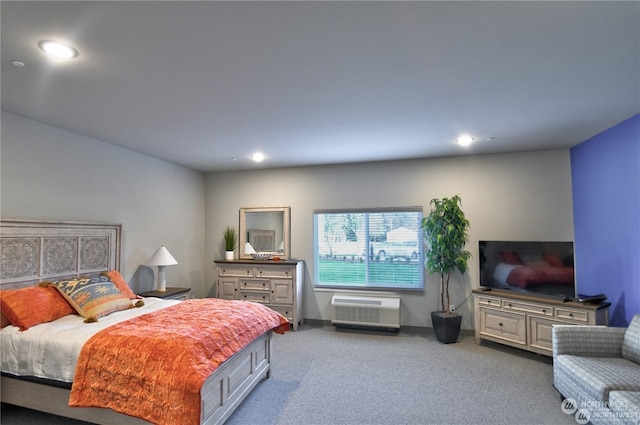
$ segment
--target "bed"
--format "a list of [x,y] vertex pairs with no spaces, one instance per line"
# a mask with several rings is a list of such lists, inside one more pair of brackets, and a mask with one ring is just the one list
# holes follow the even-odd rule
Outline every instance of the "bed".
[[565,288],[573,292],[574,282],[574,267],[565,264],[557,254],[543,254],[529,256],[510,251],[500,251],[497,256],[499,260],[495,266],[492,277],[497,287],[520,289],[531,291],[542,291],[555,287],[560,294]]
[[[246,302],[211,299],[180,301],[151,298],[139,300],[131,293],[125,297],[129,303],[127,307],[99,316],[89,306],[77,314],[58,313],[59,317],[21,329],[22,324],[17,322],[1,328],[2,348],[15,350],[2,353],[1,401],[7,403],[94,423],[116,424],[169,423],[223,423],[261,380],[269,377],[272,334],[288,331],[289,325],[284,317],[261,305]],[[0,253],[2,257],[0,289],[11,289],[2,294],[22,292],[15,289],[37,290],[37,296],[53,297],[66,292],[51,286],[71,283],[75,285],[92,284],[104,288],[118,280],[121,250],[121,225],[85,223],[2,220],[0,224]],[[132,400],[150,400],[145,411],[131,413],[122,407],[130,396]],[[16,348],[17,341],[30,339],[35,341],[47,340],[54,345],[36,349]],[[25,351],[42,355],[42,360],[24,361]],[[51,367],[45,373],[40,371],[48,362]],[[221,323],[219,328],[209,328],[211,323]],[[190,402],[177,403],[183,395]],[[239,327],[241,322],[249,323],[247,329]],[[69,407],[70,403],[79,406],[103,406],[99,407]],[[119,388],[131,393],[117,394]],[[123,303],[121,290],[117,303]],[[38,286],[43,281],[55,283]],[[188,317],[196,323],[186,323]]]

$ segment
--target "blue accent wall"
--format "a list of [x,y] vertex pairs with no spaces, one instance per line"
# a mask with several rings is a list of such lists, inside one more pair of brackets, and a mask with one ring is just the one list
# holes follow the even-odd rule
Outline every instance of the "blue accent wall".
[[635,312],[640,314],[640,113],[570,149],[573,201],[577,292],[583,294],[605,293],[612,304],[609,312],[610,326],[627,326]]

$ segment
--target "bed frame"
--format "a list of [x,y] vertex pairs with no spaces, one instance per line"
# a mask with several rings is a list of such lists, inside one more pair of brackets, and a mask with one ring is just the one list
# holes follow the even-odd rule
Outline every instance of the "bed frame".
[[[1,258],[0,289],[16,288],[34,285],[43,280],[55,280],[96,275],[109,270],[120,270],[122,225],[116,224],[15,220],[0,220],[0,254]],[[201,405],[200,424],[222,424],[261,380],[269,377],[272,332],[270,330],[224,362],[205,382],[201,390]],[[0,396],[1,401],[7,403],[62,416],[94,423],[119,425],[138,424],[149,424],[144,420],[119,413],[109,409],[68,407],[69,389],[19,379],[2,375],[0,383],[2,389]]]

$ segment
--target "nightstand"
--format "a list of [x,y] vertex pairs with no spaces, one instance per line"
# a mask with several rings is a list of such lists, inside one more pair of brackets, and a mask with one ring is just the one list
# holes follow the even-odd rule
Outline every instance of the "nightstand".
[[159,298],[168,299],[183,300],[181,301],[187,300],[188,296],[189,296],[190,288],[171,287],[167,287],[165,291],[161,292],[156,290],[137,294],[143,297],[155,297]]

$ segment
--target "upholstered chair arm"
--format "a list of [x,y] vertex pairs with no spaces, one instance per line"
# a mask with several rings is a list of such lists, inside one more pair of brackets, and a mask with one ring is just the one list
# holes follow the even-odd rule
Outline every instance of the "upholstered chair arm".
[[590,326],[554,325],[552,331],[552,342],[554,359],[559,355],[564,354],[597,357],[622,357],[622,345],[624,338],[626,328],[609,327],[599,326]]

